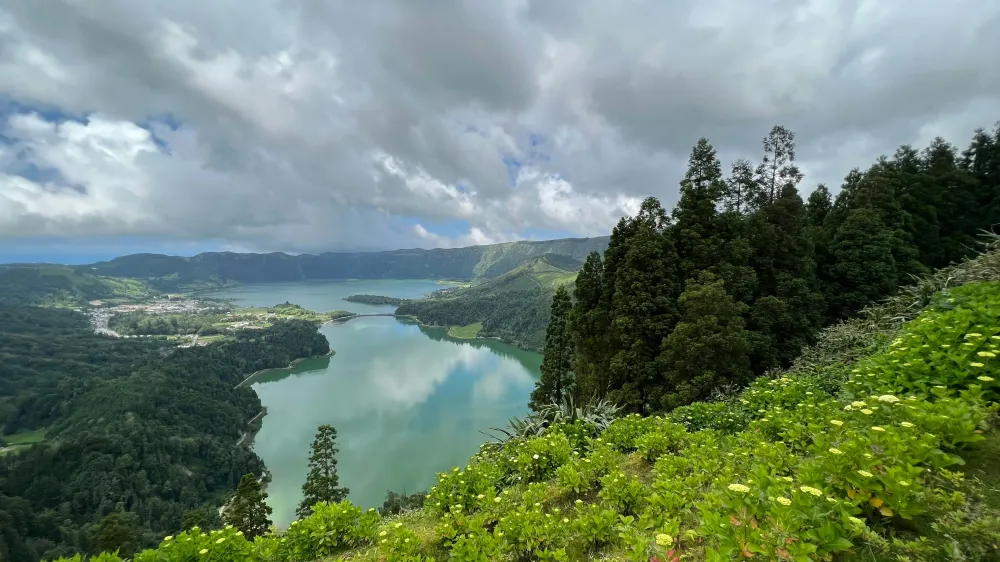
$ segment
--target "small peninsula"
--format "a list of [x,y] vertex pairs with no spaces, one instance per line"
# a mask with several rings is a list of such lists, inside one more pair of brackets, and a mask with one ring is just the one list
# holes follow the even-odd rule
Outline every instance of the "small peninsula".
[[362,294],[358,294],[354,295],[350,295],[342,299],[346,301],[366,304],[399,306],[409,301],[409,299],[378,295]]

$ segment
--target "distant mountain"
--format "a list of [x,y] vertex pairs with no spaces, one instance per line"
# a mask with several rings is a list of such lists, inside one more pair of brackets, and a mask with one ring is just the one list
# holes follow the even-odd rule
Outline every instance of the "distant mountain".
[[428,298],[404,302],[397,310],[397,314],[413,316],[425,324],[456,327],[480,324],[479,337],[494,337],[524,349],[540,351],[544,342],[545,332],[549,319],[552,296],[559,285],[573,285],[583,261],[574,257],[557,254],[543,254],[497,277],[481,280],[468,287],[443,290]]
[[499,277],[538,257],[548,255],[563,256],[551,260],[581,261],[592,251],[603,252],[608,243],[609,237],[563,239],[547,241],[523,241],[450,249],[415,249],[378,252],[336,253],[293,255],[282,253],[259,254],[224,252],[203,253],[192,257],[179,257],[154,254],[135,254],[93,264],[75,267],[79,271],[97,275],[143,279],[159,290],[172,291],[218,286],[230,281],[249,283],[291,281],[314,279],[447,279],[466,280],[489,279]]

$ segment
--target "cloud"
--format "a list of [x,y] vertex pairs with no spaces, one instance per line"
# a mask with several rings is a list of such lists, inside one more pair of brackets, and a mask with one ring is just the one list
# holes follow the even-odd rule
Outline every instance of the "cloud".
[[[962,145],[976,126],[989,126],[1000,117],[1000,69],[993,54],[1000,51],[1000,3],[965,0],[944,4],[927,0],[772,0],[763,4],[721,0],[611,4],[594,0],[403,1],[332,3],[315,0],[240,0],[152,2],[57,0],[41,3],[0,0],[0,93],[12,103],[0,104],[0,240],[145,237],[187,244],[216,239],[243,249],[301,251],[461,245],[518,239],[543,230],[600,236],[649,194],[672,206],[690,149],[699,136],[709,136],[725,160],[760,157],[760,138],[777,122],[796,130],[805,192],[821,181],[836,186],[847,171],[905,143],[924,144],[937,134]],[[434,225],[457,222],[468,225],[466,232],[440,231]]]

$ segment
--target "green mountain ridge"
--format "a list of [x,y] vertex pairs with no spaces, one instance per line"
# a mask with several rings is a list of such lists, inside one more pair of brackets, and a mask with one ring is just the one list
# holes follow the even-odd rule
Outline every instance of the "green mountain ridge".
[[581,260],[592,251],[604,251],[609,237],[560,239],[547,241],[520,241],[452,249],[410,249],[379,252],[304,254],[271,253],[267,254],[220,252],[203,253],[192,257],[180,257],[155,254],[132,254],[108,261],[74,267],[77,271],[102,276],[142,279],[158,290],[167,291],[193,290],[215,286],[231,281],[244,283],[280,282],[320,279],[488,279],[498,277],[540,256],[551,254],[564,256],[570,260]]

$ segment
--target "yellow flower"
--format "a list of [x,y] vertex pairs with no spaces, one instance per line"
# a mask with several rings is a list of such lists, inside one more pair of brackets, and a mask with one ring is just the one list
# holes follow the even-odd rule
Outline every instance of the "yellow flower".
[[532,458],[536,460],[539,459],[539,455],[538,454],[534,454]]
[[972,362],[971,361],[970,366],[979,368],[984,366],[984,364],[979,362]]
[[830,447],[829,452],[835,455],[840,455],[844,453],[840,450],[836,448],[831,448]]
[[983,382],[993,382],[994,378],[989,376],[983,375],[978,377],[977,378],[977,379]]
[[217,545],[221,543],[224,542],[225,538],[226,537],[221,537],[215,541]]
[[853,401],[851,404],[852,407],[861,408],[863,408],[867,406],[866,402],[862,401]]
[[582,505],[583,503],[584,502],[580,499],[578,499],[575,501],[576,505]]
[[862,476],[868,478],[873,477],[872,473],[869,472],[865,470],[858,470],[857,473]]
[[873,413],[873,411],[869,409],[865,408],[867,409],[862,409],[861,412],[866,415],[872,415]]
[[787,506],[791,505],[792,501],[788,498],[784,497],[778,497],[774,500],[781,504],[785,506]]
[[493,501],[496,503],[498,503],[502,500],[501,499],[498,495],[497,497],[495,497]]
[[478,494],[480,495],[477,495],[477,499],[481,500],[485,498],[486,497],[482,494]]
[[914,424],[910,422],[906,421],[904,421],[900,423],[901,426],[905,428],[910,428],[914,427]]
[[879,401],[887,403],[894,403],[899,401],[899,398],[895,396],[890,394],[886,394],[878,397]]
[[200,550],[199,553],[203,555],[208,553],[208,549],[206,548],[204,548]]
[[567,518],[563,518],[563,520],[562,520],[564,524],[567,523],[569,523],[570,520]]
[[838,426],[838,427],[843,425],[844,422],[840,420],[834,419],[829,422],[833,425]]
[[991,351],[981,351],[976,353],[978,356],[983,357],[989,358],[996,357],[995,353]]
[[801,486],[800,489],[803,492],[808,493],[817,497],[822,495],[822,491],[818,489],[808,486]]
[[394,524],[394,528],[399,528],[403,525],[402,524],[401,522],[397,522]]
[[884,432],[885,430],[883,427],[879,426],[873,426],[872,425],[871,430],[878,432]]
[[387,531],[383,530],[379,533],[380,538],[381,537],[383,537],[387,535]]
[[731,491],[743,493],[749,492],[750,488],[742,484],[734,483],[728,486],[728,489]]
[[173,539],[174,537],[171,535],[167,536],[162,540],[166,541],[169,541]]
[[792,477],[784,476],[780,478],[787,482],[792,482],[793,480],[793,478]]
[[662,533],[656,535],[655,540],[657,545],[663,547],[668,547],[672,545],[674,541],[672,536],[668,534]]
[[855,525],[862,526],[864,525],[864,521],[862,519],[852,516],[848,516],[848,520],[855,524]]

